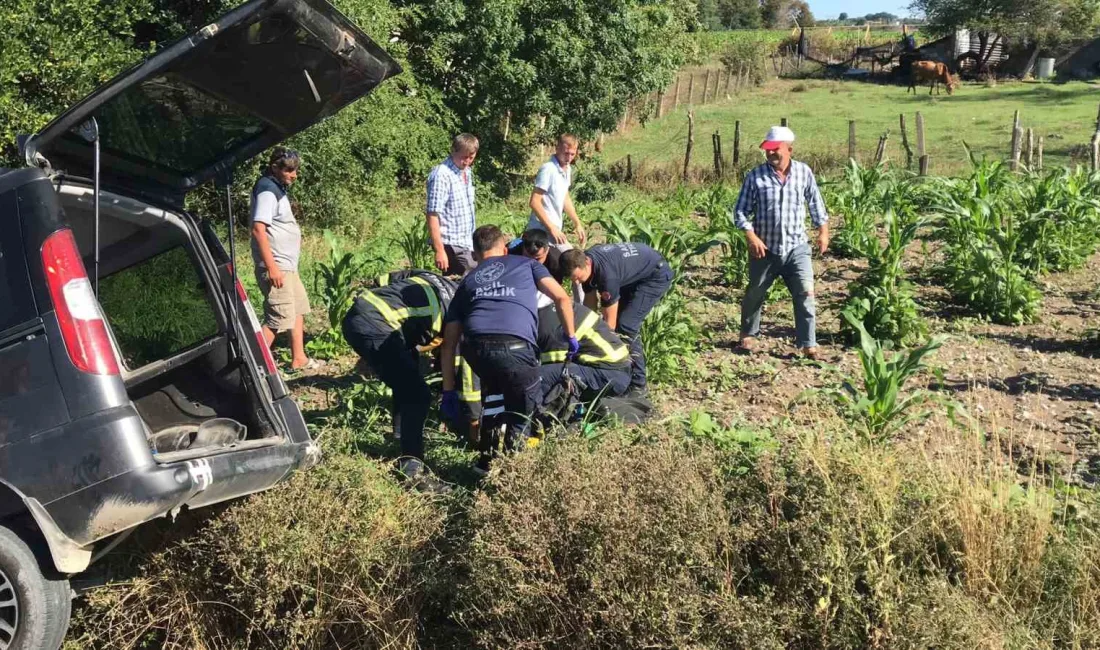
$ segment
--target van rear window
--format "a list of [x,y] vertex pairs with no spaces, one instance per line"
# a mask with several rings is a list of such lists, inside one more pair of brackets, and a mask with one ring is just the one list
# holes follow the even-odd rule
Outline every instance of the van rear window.
[[205,284],[185,246],[179,246],[100,279],[100,301],[128,369],[133,369],[175,355],[217,334],[218,325]]

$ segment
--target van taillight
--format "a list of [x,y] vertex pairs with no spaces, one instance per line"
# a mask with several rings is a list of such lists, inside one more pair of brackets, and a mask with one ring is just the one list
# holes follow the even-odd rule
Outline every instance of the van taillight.
[[110,341],[103,315],[82,261],[71,230],[62,229],[49,236],[40,249],[48,286],[68,355],[75,367],[84,372],[103,375],[119,375],[119,366]]

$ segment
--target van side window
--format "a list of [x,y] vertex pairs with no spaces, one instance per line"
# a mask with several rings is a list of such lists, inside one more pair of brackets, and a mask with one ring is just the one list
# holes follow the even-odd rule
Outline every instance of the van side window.
[[36,317],[37,313],[34,304],[23,250],[22,231],[17,209],[15,192],[10,192],[0,197],[0,333]]
[[106,318],[111,327],[127,367],[133,369],[177,354],[217,334],[218,324],[204,282],[186,248],[180,245],[101,279],[99,298]]

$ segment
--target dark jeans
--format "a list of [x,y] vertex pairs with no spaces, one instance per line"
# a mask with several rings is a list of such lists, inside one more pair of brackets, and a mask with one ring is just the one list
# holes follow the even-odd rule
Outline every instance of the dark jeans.
[[640,333],[644,319],[672,285],[673,274],[667,263],[664,263],[648,278],[621,290],[618,315],[617,332],[629,341],[630,353],[632,365],[631,376],[631,388],[642,388],[646,387],[646,362]]
[[432,399],[430,391],[420,372],[417,351],[408,347],[400,331],[387,330],[384,326],[360,315],[353,308],[343,322],[343,334],[349,344],[368,364],[380,379],[393,391],[393,411],[399,434],[402,455],[423,459],[424,453],[423,427]]
[[472,251],[468,249],[455,247],[445,243],[444,247],[448,260],[448,269],[445,275],[453,275],[464,276],[470,271],[477,267],[477,263],[473,257]]
[[[481,380],[481,388],[483,396],[503,395],[503,420],[506,426],[505,446],[509,449],[525,444],[530,433],[531,421],[541,401],[542,394],[537,352],[532,344],[517,337],[502,335],[467,336],[462,345],[463,356]],[[497,443],[496,433],[499,428],[496,424],[496,418],[487,412],[485,421],[482,426],[481,453],[490,453],[494,451]]]
[[[582,398],[589,399],[598,396],[615,396],[624,394],[629,389],[631,379],[630,372],[626,370],[612,370],[571,363],[568,367],[570,375],[576,379],[580,384]],[[539,369],[542,380],[542,390],[543,402],[552,389],[562,381],[566,364],[562,363],[542,364]]]
[[793,299],[797,344],[800,348],[816,347],[816,311],[814,295],[814,280],[810,244],[804,244],[791,250],[783,258],[768,251],[763,259],[749,259],[749,283],[742,302],[741,336],[754,336],[759,335],[761,310],[771,286],[777,277],[782,277]]

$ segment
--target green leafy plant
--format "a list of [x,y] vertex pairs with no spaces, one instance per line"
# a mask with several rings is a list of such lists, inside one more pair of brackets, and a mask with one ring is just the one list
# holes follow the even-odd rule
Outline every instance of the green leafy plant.
[[608,241],[635,242],[646,244],[661,254],[669,264],[675,275],[675,279],[679,280],[688,262],[692,258],[705,252],[718,243],[698,227],[689,221],[681,221],[675,224],[655,225],[661,217],[654,212],[655,208],[631,205],[616,213],[600,210],[594,220],[606,231]]
[[701,194],[695,210],[707,219],[709,226],[707,236],[708,240],[721,246],[723,254],[720,266],[723,281],[735,288],[742,288],[748,280],[748,246],[744,231],[736,226],[733,208],[736,203],[737,195],[736,189],[726,185],[716,185]]
[[916,407],[929,400],[928,391],[918,391],[903,397],[902,389],[907,381],[922,369],[924,357],[941,347],[944,337],[936,337],[919,347],[903,352],[891,352],[891,343],[878,340],[871,336],[861,322],[850,313],[845,312],[841,315],[860,336],[859,354],[863,374],[860,386],[846,380],[841,386],[826,390],[857,424],[862,435],[869,441],[880,442],[887,439],[909,422],[925,417],[927,413],[915,411]]
[[823,184],[823,195],[829,211],[840,216],[840,223],[832,240],[832,251],[843,257],[864,257],[875,245],[875,228],[878,215],[883,211],[887,176],[882,166],[864,167],[854,160],[850,160],[842,177],[834,182]]
[[693,409],[682,421],[689,436],[695,440],[708,442],[723,452],[723,459],[728,471],[737,475],[743,475],[755,469],[757,459],[763,454],[778,448],[778,443],[770,432],[743,426],[724,426],[709,413],[701,409]]
[[[915,300],[913,286],[904,278],[903,255],[908,244],[912,242],[924,221],[918,220],[904,221],[891,210],[882,217],[887,236],[881,243],[876,237],[868,247],[869,268],[851,287],[850,294],[843,311],[861,323],[873,337],[901,344],[913,341],[923,335],[926,329]],[[859,341],[860,331],[848,325],[848,319],[842,319],[841,330],[850,343]]]
[[427,270],[434,269],[434,254],[421,220],[413,220],[401,233],[398,242],[410,268]]
[[699,327],[687,312],[685,299],[674,290],[668,293],[654,308],[645,319],[641,333],[646,360],[648,380],[657,383],[672,383],[682,378],[695,357],[697,344],[700,338]]

